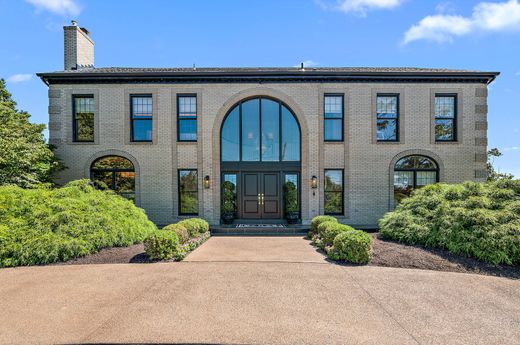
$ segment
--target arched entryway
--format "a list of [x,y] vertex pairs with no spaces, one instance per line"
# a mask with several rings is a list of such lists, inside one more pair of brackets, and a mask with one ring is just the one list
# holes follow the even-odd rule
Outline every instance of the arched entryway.
[[222,123],[220,133],[220,165],[222,186],[221,190],[223,211],[229,212],[231,203],[237,219],[283,219],[288,211],[301,213],[301,132],[300,125],[293,112],[287,105],[278,99],[263,96],[243,99],[233,106],[226,115]]

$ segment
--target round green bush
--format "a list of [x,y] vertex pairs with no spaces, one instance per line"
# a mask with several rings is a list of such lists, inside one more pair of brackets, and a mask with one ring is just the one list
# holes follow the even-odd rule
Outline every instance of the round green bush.
[[171,231],[176,233],[178,237],[180,243],[183,244],[187,243],[190,239],[190,236],[188,231],[184,225],[176,223],[178,224],[171,224],[166,226],[161,230],[166,231]]
[[333,243],[335,237],[339,234],[346,231],[351,231],[355,229],[347,225],[338,223],[333,221],[327,221],[322,223],[318,227],[318,235],[321,239],[323,247],[331,246]]
[[328,252],[330,257],[335,260],[344,260],[353,263],[364,264],[369,262],[372,256],[372,237],[368,234],[359,230],[350,230],[352,231],[341,232],[334,238],[332,250]]
[[209,231],[209,224],[204,220],[200,218],[190,218],[181,221],[177,223],[183,226],[187,229],[190,236],[191,237],[196,237]]
[[318,226],[322,223],[328,221],[336,222],[337,224],[338,220],[335,217],[322,215],[323,216],[318,216],[314,217],[311,221],[311,225],[310,229],[311,235],[316,235],[318,232]]
[[144,244],[146,255],[150,258],[154,260],[164,260],[173,258],[177,254],[178,250],[179,241],[178,237],[176,233],[172,231],[157,230],[151,234],[144,240]]

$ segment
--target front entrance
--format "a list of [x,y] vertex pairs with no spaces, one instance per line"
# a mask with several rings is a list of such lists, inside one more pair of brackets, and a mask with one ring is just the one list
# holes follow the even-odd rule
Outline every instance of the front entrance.
[[280,174],[275,172],[246,172],[242,174],[242,218],[247,219],[274,219],[281,218],[281,194]]

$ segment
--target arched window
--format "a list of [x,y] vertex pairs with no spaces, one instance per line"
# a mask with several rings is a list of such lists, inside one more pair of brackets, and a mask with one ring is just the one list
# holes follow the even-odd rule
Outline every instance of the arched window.
[[426,156],[414,155],[410,155],[402,158],[398,160],[394,167],[394,196],[396,203],[409,196],[414,189],[438,182],[438,164],[432,159]]
[[134,166],[131,161],[126,158],[118,156],[106,156],[99,158],[92,163],[90,171],[91,179],[96,187],[100,189],[110,189],[122,196],[131,200],[135,201],[135,173]]
[[243,161],[256,162],[260,161],[267,162],[296,162],[300,161],[300,127],[293,114],[282,102],[266,98],[253,98],[241,102],[231,109],[224,121],[221,132],[221,158],[223,162],[234,162]]

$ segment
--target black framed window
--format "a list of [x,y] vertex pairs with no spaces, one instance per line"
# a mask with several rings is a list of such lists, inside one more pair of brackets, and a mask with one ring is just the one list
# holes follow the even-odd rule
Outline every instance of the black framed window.
[[324,95],[324,141],[343,141],[344,125],[344,99],[343,95]]
[[131,141],[136,142],[151,142],[153,134],[153,100],[151,95],[131,95]]
[[93,95],[74,95],[73,98],[73,142],[94,142],[94,100]]
[[284,194],[284,211],[295,212],[300,213],[300,201],[299,194],[300,196],[299,188],[300,190],[299,177],[299,173],[294,172],[285,172],[284,175],[284,186],[283,190]]
[[394,142],[399,141],[399,95],[395,94],[378,94],[376,103],[377,141],[392,141]]
[[238,202],[237,194],[238,186],[237,182],[237,178],[238,174],[233,172],[226,172],[222,174],[222,199],[221,203],[222,213],[231,212],[230,209],[236,216],[237,208],[237,200]]
[[193,169],[188,169],[186,170],[178,170],[178,179],[179,201],[179,215],[197,215],[199,207],[198,206],[198,177],[197,170]]
[[325,214],[332,215],[342,215],[344,212],[344,177],[343,170],[335,170],[329,169],[325,171],[325,187],[324,191],[325,195],[325,202],[324,204]]
[[457,95],[447,95],[437,94],[435,97],[435,140],[439,142],[448,141],[457,141]]
[[105,156],[100,158],[99,158],[92,163],[90,170],[91,179],[93,182],[95,187],[99,189],[111,189],[116,193],[130,200],[135,200],[135,171],[134,166],[131,161],[126,158],[119,156]]
[[177,101],[178,137],[178,141],[197,141],[197,99],[196,95],[178,95]]
[[439,181],[439,172],[437,163],[432,159],[428,157],[419,155],[413,155],[404,157],[398,160],[394,167],[394,200],[399,203],[411,194],[415,189],[420,188],[426,185],[436,183]]

